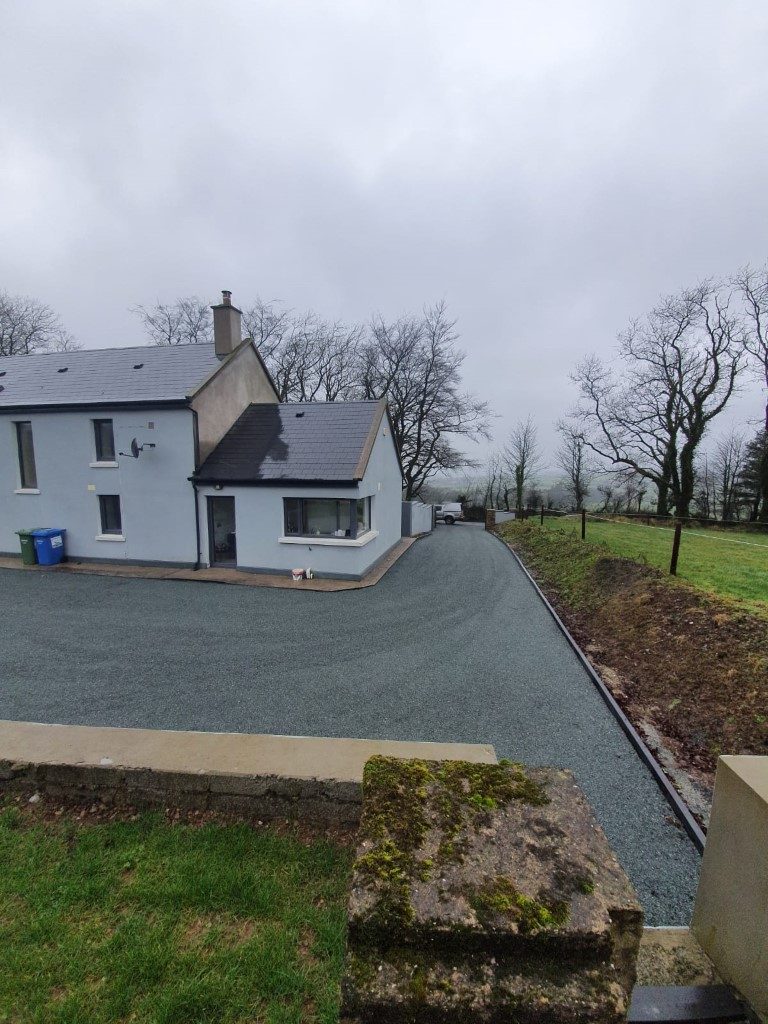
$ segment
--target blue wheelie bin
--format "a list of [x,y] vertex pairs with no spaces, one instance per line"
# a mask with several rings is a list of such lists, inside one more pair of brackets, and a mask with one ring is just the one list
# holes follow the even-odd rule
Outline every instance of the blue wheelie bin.
[[32,531],[38,563],[42,565],[54,565],[59,563],[63,560],[65,551],[64,546],[64,536],[66,529],[45,528]]

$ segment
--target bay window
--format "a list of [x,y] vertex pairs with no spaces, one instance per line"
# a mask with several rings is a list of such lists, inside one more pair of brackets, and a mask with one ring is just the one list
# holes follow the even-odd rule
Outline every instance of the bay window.
[[344,539],[355,539],[370,530],[370,497],[359,499],[309,498],[284,498],[284,532],[286,536],[321,537]]

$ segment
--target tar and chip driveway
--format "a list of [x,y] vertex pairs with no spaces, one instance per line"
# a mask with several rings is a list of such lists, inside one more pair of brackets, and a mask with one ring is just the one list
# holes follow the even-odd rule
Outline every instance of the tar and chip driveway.
[[499,756],[572,768],[641,896],[648,924],[688,924],[700,861],[648,773],[511,555],[480,528],[466,524],[444,527],[414,545],[373,589],[325,594],[179,582],[0,570],[3,609],[0,654],[0,718],[75,724],[492,743]]

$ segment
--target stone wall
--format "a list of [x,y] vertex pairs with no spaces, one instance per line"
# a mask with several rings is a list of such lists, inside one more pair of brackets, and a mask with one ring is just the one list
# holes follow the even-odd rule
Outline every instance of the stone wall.
[[357,782],[326,779],[303,779],[280,776],[239,775],[210,772],[179,772],[140,768],[0,761],[0,792],[28,795],[38,794],[64,803],[100,801],[108,806],[146,808],[171,807],[183,810],[207,810],[225,813],[235,813],[265,820],[276,818],[299,818],[321,825],[356,825],[359,819],[361,804],[361,785]]
[[335,738],[193,732],[58,725],[0,720],[0,791],[43,796],[70,803],[98,800],[111,806],[161,807],[242,814],[256,818],[299,818],[322,825],[356,826],[360,813],[363,766],[372,755],[385,753],[397,757],[465,758],[471,761],[496,762],[494,750],[488,745],[425,743]]

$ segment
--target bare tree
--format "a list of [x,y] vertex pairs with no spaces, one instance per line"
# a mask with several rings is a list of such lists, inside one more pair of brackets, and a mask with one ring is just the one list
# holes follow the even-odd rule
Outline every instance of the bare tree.
[[739,480],[743,474],[746,450],[746,442],[743,434],[733,431],[718,440],[712,464],[712,470],[714,481],[714,514],[723,520],[736,520],[740,518]]
[[511,478],[507,470],[502,453],[494,450],[489,457],[484,468],[484,475],[482,479],[482,504],[487,508],[510,510],[510,495],[513,489]]
[[617,496],[625,512],[641,512],[642,502],[648,489],[644,484],[644,478],[631,470],[624,470],[615,475],[616,482],[621,488]]
[[739,500],[748,510],[748,518],[753,521],[768,522],[768,441],[768,433],[760,429],[755,437],[745,445],[743,466],[738,481]]
[[0,291],[0,356],[23,355],[48,351],[72,351],[80,347],[62,325],[59,315],[49,306],[31,297],[15,295]]
[[475,439],[488,436],[488,405],[461,389],[461,368],[466,356],[458,347],[454,321],[450,320],[444,302],[425,309],[420,317],[406,316],[390,324],[379,317],[372,322],[370,338],[361,352],[361,396],[369,399],[387,397],[393,426],[393,437],[402,465],[406,500],[416,496],[425,483],[437,472],[476,466],[477,462],[454,447],[452,439],[456,437]]
[[594,454],[587,445],[581,433],[570,424],[560,420],[556,426],[562,441],[555,454],[556,465],[565,473],[565,488],[575,509],[583,508],[587,499],[590,485],[596,471]]
[[532,478],[539,466],[540,456],[536,427],[530,415],[526,420],[519,421],[510,434],[504,449],[504,462],[514,479],[515,499],[517,510],[523,509],[524,493],[532,482]]
[[269,362],[274,353],[283,343],[286,336],[290,334],[292,313],[290,309],[282,308],[276,300],[265,302],[258,297],[254,304],[243,311],[243,328],[245,335],[253,339],[265,360]]
[[749,328],[745,340],[745,346],[758,375],[765,387],[764,431],[766,440],[764,447],[766,451],[765,464],[757,468],[760,487],[759,505],[760,509],[759,515],[760,521],[768,521],[768,264],[763,268],[757,271],[747,267],[743,268],[736,277],[734,282],[740,292],[744,302]]
[[693,503],[699,515],[705,518],[715,518],[715,481],[708,454],[705,454],[697,463],[695,474],[696,480]]
[[174,345],[211,343],[213,339],[213,328],[209,304],[195,296],[177,299],[173,304],[157,303],[153,306],[136,305],[129,310],[138,317],[152,345]]
[[573,415],[576,428],[592,451],[614,467],[627,467],[657,486],[657,511],[665,516],[673,505],[678,516],[688,516],[695,489],[695,461],[697,450],[712,420],[724,409],[733,392],[744,364],[743,353],[744,330],[740,319],[730,308],[730,296],[708,281],[666,299],[619,338],[620,376],[592,355],[581,363],[572,377],[580,389],[580,401]]
[[361,325],[347,325],[339,321],[329,322],[310,312],[299,316],[277,303],[258,301],[244,312],[244,328],[256,343],[271,372],[282,401],[339,401],[354,398],[360,386],[361,363],[364,329]]
[[611,473],[606,475],[597,487],[597,491],[602,500],[597,512],[620,514],[625,510],[625,489],[621,487],[622,478],[620,473]]

